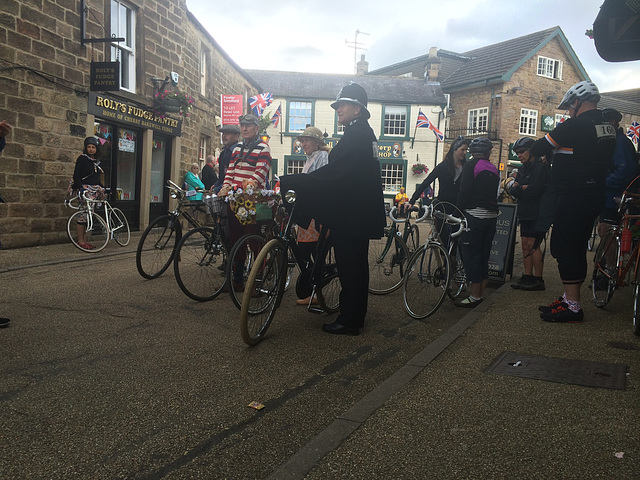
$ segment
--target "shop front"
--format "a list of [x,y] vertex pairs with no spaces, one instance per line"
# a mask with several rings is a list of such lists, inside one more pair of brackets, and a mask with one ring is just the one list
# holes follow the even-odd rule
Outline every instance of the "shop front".
[[165,185],[171,174],[172,165],[178,165],[179,161],[172,161],[174,152],[179,152],[179,139],[181,132],[182,120],[157,116],[149,109],[113,96],[90,92],[88,113],[93,116],[93,134],[98,138],[101,145],[99,153],[102,168],[105,172],[104,185],[112,191],[112,203],[123,211],[133,229],[143,228],[152,220],[169,209],[169,197]]

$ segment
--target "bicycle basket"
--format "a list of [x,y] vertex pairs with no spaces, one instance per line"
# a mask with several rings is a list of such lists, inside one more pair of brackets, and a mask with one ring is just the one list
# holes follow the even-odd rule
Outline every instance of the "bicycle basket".
[[223,204],[223,200],[216,196],[206,196],[204,199],[205,204],[206,204],[210,214],[213,215],[218,215],[222,212]]

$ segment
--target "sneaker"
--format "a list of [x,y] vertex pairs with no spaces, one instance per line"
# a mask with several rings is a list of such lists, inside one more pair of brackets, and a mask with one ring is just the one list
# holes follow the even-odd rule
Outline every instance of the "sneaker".
[[8,318],[0,318],[0,328],[8,327],[10,324],[10,319]]
[[523,284],[520,288],[521,290],[528,291],[543,291],[545,290],[545,286],[544,281],[542,278],[538,277],[532,277],[532,282],[528,284]]
[[472,299],[471,296],[470,296],[462,300],[459,300],[455,302],[455,306],[465,308],[474,308],[481,303],[482,303],[483,299]]
[[568,308],[567,308],[566,304],[562,304],[551,310],[552,311],[547,313],[545,312],[541,313],[540,316],[544,321],[555,323],[581,323],[583,320],[583,311],[581,308],[578,312],[574,312]]
[[559,298],[555,300],[548,305],[539,306],[538,309],[541,312],[545,313],[549,313],[555,308],[556,308],[561,305],[565,307],[565,308],[569,308],[567,304],[563,302],[563,297],[557,297]]
[[535,280],[534,281],[534,276],[530,275],[523,274],[521,278],[515,283],[511,283],[511,287],[515,289],[526,289],[523,287],[526,287],[533,284]]

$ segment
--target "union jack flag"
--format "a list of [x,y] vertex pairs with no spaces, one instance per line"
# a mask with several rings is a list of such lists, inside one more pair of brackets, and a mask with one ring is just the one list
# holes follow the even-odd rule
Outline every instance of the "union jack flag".
[[419,112],[417,121],[416,128],[428,128],[433,131],[439,141],[442,142],[444,141],[444,135],[431,123],[423,112],[419,108]]
[[260,117],[264,111],[265,108],[269,106],[272,102],[273,98],[271,93],[263,93],[256,96],[249,98],[250,106],[252,110],[256,115],[256,116]]
[[273,126],[277,128],[278,125],[281,118],[282,113],[281,110],[281,105],[279,105],[276,111],[271,118],[271,122],[273,125]]
[[419,108],[419,112],[417,120],[416,128],[431,128],[431,124],[430,122],[424,113]]
[[631,140],[634,144],[638,145],[638,142],[640,138],[640,125],[637,121],[633,121],[631,125],[628,130],[627,135]]

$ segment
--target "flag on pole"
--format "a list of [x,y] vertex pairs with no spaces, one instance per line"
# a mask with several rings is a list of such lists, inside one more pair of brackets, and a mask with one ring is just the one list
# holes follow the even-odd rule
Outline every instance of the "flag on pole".
[[271,122],[273,125],[273,126],[277,128],[280,120],[281,118],[282,113],[281,109],[281,105],[279,105],[276,111],[271,118]]
[[638,145],[638,142],[640,138],[640,125],[637,121],[633,121],[631,125],[628,130],[627,135],[635,145]]
[[258,95],[250,98],[249,99],[250,107],[255,114],[260,117],[264,111],[265,108],[269,106],[272,102],[273,98],[271,93],[262,93]]
[[[419,112],[417,121],[416,128],[428,128],[433,131],[439,141],[442,142],[444,141],[444,135],[431,123],[423,112],[419,108]],[[414,135],[415,137],[415,132]]]

